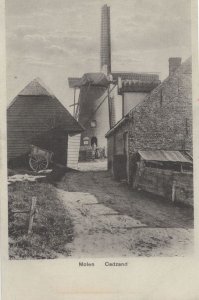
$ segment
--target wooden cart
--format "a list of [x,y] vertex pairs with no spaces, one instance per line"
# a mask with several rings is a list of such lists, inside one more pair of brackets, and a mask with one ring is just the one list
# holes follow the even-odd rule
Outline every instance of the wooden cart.
[[44,149],[40,148],[34,145],[31,145],[31,151],[29,155],[29,164],[32,170],[37,172],[43,170],[47,169],[49,165],[53,160],[52,161],[53,153],[54,152]]

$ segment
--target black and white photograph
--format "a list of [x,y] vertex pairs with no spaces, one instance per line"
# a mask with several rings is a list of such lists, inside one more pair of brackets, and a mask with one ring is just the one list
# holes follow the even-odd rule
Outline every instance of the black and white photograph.
[[192,56],[192,24],[190,0],[72,0],[5,0],[6,52],[7,138],[8,228],[8,252],[9,260],[79,259],[79,267],[94,266],[94,262],[87,262],[88,258],[110,258],[105,260],[105,266],[125,266],[129,257],[192,257],[194,252],[193,133],[193,116],[192,69],[194,64]]

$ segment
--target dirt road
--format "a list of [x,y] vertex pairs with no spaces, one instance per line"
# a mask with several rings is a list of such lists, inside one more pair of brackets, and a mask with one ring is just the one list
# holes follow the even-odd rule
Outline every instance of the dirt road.
[[58,186],[57,192],[59,196],[63,201],[72,218],[74,227],[74,238],[72,243],[66,245],[67,249],[71,251],[71,256],[76,257],[81,257],[128,256],[164,256],[187,255],[192,252],[193,234],[193,212],[191,208],[175,206],[171,203],[163,199],[141,192],[129,190],[125,182],[117,182],[112,179],[110,174],[105,170],[106,166],[105,162],[101,164],[94,163],[92,169],[90,164],[80,164],[80,172],[73,172],[67,173]]

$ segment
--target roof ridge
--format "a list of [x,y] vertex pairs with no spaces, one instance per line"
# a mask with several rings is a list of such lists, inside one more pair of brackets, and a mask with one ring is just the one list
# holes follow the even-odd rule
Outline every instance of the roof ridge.
[[53,96],[54,98],[54,94],[53,93],[45,84],[39,77],[36,77],[25,86],[18,94],[19,95],[25,96],[29,95],[36,96],[42,95]]

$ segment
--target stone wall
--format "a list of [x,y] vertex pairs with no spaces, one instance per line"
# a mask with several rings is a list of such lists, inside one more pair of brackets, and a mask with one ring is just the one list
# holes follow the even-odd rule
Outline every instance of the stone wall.
[[155,150],[159,149],[170,150],[179,150],[184,149],[192,151],[192,86],[191,65],[191,61],[190,59],[183,63],[173,75],[169,77],[146,97],[143,102],[130,112],[129,116],[130,118],[130,139],[132,139],[134,144],[134,150],[141,149]]
[[[134,155],[139,150],[180,150],[184,149],[192,152],[192,71],[191,58],[189,58],[170,76],[166,79],[148,95],[146,97],[142,102],[129,112],[126,119],[121,126],[116,126],[112,132],[107,134],[108,142],[108,148],[113,148],[113,135],[115,139],[126,131],[128,131],[129,140],[128,141],[128,151],[127,155],[128,167],[128,181],[130,185],[134,179],[135,173],[134,167],[135,165]],[[112,160],[113,151],[108,149],[108,161]],[[114,141],[115,145],[117,145],[117,141]]]

